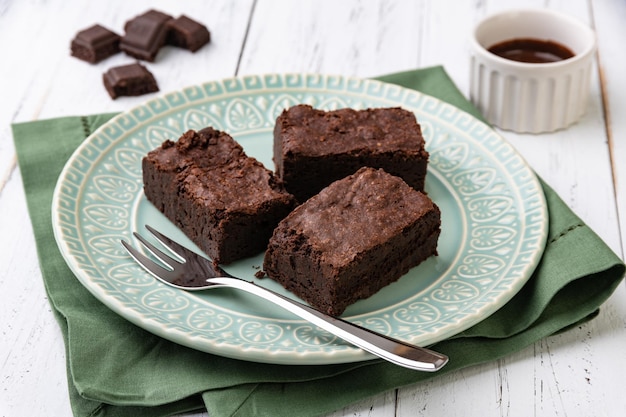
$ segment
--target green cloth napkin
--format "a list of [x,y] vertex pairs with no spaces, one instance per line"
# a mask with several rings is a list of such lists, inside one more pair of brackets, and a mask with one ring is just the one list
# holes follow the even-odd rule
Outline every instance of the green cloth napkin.
[[[114,115],[108,114],[44,120],[13,125],[13,133],[46,289],[65,340],[69,391],[74,416],[164,416],[188,411],[207,409],[210,416],[315,416],[330,412],[362,399],[398,387],[416,383],[469,366],[494,360],[520,350],[543,338],[593,317],[620,282],[625,272],[624,264],[560,199],[547,185],[543,184],[550,215],[549,238],[541,263],[525,287],[503,308],[474,327],[451,339],[436,344],[433,348],[450,356],[450,362],[440,373],[432,374],[412,371],[378,360],[352,364],[309,366],[291,366],[263,364],[234,360],[196,351],[159,338],[137,327],[114,313],[98,301],[82,286],[65,264],[53,237],[50,211],[54,186],[64,164],[78,145],[93,131]],[[380,77],[382,80],[418,90],[446,101],[478,117],[478,113],[457,89],[441,66]]]

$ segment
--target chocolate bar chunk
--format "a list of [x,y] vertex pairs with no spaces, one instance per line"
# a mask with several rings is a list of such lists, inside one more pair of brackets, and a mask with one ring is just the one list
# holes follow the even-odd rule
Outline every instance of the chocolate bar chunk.
[[172,19],[172,16],[166,14],[155,10],[150,10],[145,13],[134,18],[126,22],[125,27],[125,34],[121,37],[120,48],[127,54],[138,59],[145,60],[150,62],[154,61],[159,50],[165,43],[168,29],[166,22]]
[[96,63],[110,56],[120,52],[120,36],[112,31],[100,25],[96,24],[77,33],[71,44],[71,55],[79,59],[92,63]]
[[186,49],[194,52],[206,44],[210,42],[210,33],[207,28],[207,27],[200,23],[183,15],[179,17],[168,21],[167,24],[169,31],[167,40],[167,44]]
[[115,99],[120,96],[137,96],[153,92],[160,91],[153,75],[146,67],[138,63],[128,65],[120,66],[111,68],[107,72],[103,74],[103,81],[106,89],[111,97]]

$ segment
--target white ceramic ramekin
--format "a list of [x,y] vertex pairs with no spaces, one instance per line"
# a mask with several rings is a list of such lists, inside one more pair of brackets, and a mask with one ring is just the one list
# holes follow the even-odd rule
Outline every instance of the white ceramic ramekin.
[[[503,129],[517,132],[536,133],[549,132],[564,128],[579,120],[586,110],[594,52],[596,47],[595,34],[589,27],[567,15],[546,9],[527,9],[506,11],[486,18],[476,26],[471,41],[471,61],[470,98],[489,122]],[[568,47],[576,55],[562,61],[538,64],[514,61],[500,57],[488,51],[489,47],[501,42],[520,38],[531,38],[556,42]]]

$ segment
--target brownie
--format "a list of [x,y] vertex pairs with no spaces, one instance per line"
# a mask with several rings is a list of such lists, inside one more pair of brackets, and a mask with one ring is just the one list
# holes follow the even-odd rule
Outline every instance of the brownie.
[[71,55],[77,58],[90,63],[97,63],[111,56],[120,52],[120,36],[114,32],[100,25],[97,24],[78,32],[71,43]]
[[273,156],[277,175],[283,180],[288,191],[301,203],[332,182],[355,172],[362,166],[382,168],[389,173],[403,178],[410,186],[419,191],[423,190],[429,154],[425,149],[420,127],[413,113],[401,108],[381,108],[357,110],[347,108],[331,111],[324,111],[315,109],[308,105],[297,105],[283,111],[277,118],[274,131],[274,145]]
[[120,43],[121,50],[132,57],[150,62],[154,61],[161,47],[165,44],[167,36],[168,30],[167,22],[172,19],[172,16],[156,10],[150,10],[137,16],[126,22],[124,27],[125,33],[122,37]]
[[268,244],[263,267],[268,276],[316,308],[331,315],[340,315],[351,304],[360,299],[366,298],[398,279],[412,268],[431,256],[437,254],[437,244],[440,231],[440,210],[427,195],[410,187],[400,178],[387,173],[381,169],[363,167],[353,174],[330,185],[298,207],[279,223]]
[[167,22],[168,33],[166,43],[170,45],[186,49],[192,52],[195,52],[210,41],[210,33],[206,26],[184,15],[182,15],[176,19],[172,19]]
[[134,64],[119,66],[111,68],[103,74],[103,82],[105,87],[111,98],[115,99],[120,96],[136,96],[159,91],[156,80],[151,72],[144,66],[135,62]]
[[156,149],[148,153],[142,162],[144,190],[146,197],[173,222],[203,251],[216,263],[228,263],[263,252],[276,225],[293,209],[295,202],[293,196],[286,192],[280,180],[257,160],[247,156],[241,146],[228,134],[209,127],[199,131],[189,130],[175,142],[168,140]]

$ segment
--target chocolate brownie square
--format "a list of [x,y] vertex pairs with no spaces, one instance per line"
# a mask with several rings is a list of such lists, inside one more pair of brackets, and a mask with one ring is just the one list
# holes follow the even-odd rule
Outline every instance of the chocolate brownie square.
[[380,108],[357,110],[347,108],[331,111],[318,110],[306,105],[297,105],[283,111],[277,119],[274,131],[274,146],[273,155],[276,173],[284,182],[287,189],[301,203],[331,183],[355,172],[363,166],[382,168],[389,173],[401,177],[412,187],[417,190],[423,190],[429,154],[426,150],[420,127],[413,113],[401,108]]
[[175,142],[167,140],[158,148],[148,153],[142,162],[144,189],[145,194],[150,201],[185,233],[188,237],[216,263],[227,263],[264,252],[275,225],[291,211],[295,204],[293,196],[286,192],[281,182],[257,160],[246,155],[242,147],[228,134],[211,128],[206,128],[199,131],[189,130]]
[[298,207],[279,223],[270,239],[263,266],[267,275],[318,309],[331,315],[340,315],[351,304],[360,299],[369,297],[385,286],[395,281],[414,267],[432,255],[437,254],[437,244],[440,233],[440,210],[429,197],[407,185],[401,178],[391,175],[380,169],[363,167],[354,174],[333,183]]

